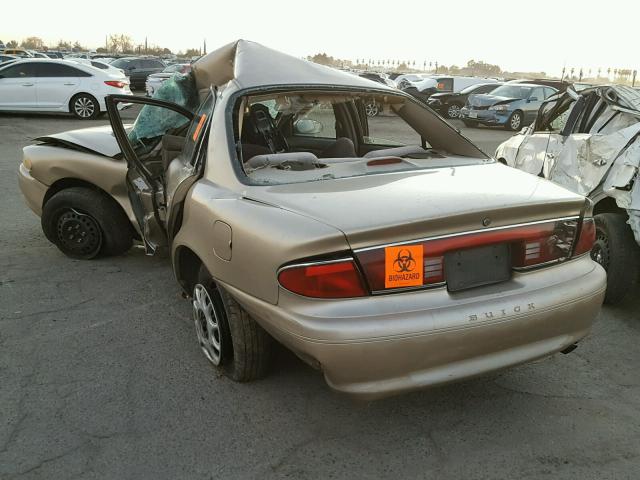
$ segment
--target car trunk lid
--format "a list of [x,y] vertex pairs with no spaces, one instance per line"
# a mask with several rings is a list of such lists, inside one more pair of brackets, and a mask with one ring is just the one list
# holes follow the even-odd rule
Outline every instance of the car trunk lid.
[[280,207],[312,218],[343,231],[353,250],[373,246],[494,227],[498,227],[562,217],[579,215],[584,205],[584,198],[538,177],[498,164],[489,164],[374,175],[301,183],[249,188],[245,193],[245,197]]

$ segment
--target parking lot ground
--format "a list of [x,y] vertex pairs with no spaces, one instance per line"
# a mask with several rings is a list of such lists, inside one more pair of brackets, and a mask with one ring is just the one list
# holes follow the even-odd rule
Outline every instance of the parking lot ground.
[[[80,262],[66,258],[42,236],[38,218],[23,203],[15,177],[23,146],[39,135],[106,123],[105,119],[83,123],[65,116],[0,115],[0,479],[250,479],[280,478],[505,479],[636,479],[640,477],[640,298],[636,296],[617,308],[604,307],[591,334],[571,355],[558,355],[494,375],[370,403],[357,402],[329,390],[321,375],[284,350],[279,351],[271,376],[253,384],[238,384],[215,374],[197,347],[188,302],[181,298],[167,259],[147,257],[135,247],[125,256]],[[500,130],[462,130],[489,152],[509,134]]]

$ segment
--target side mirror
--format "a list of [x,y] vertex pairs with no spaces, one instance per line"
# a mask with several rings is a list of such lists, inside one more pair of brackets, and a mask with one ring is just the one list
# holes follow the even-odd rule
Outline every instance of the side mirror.
[[526,135],[529,131],[530,126],[525,126],[527,127],[523,127],[520,131],[519,134]]
[[294,133],[298,134],[307,135],[312,135],[316,134],[321,133],[323,129],[323,125],[321,122],[311,119],[304,119],[304,118],[295,122],[294,127]]
[[128,68],[129,70],[130,71],[136,70],[136,67],[135,66],[131,66]]
[[528,99],[528,103],[533,102],[537,102],[538,100],[538,98],[536,97],[531,97]]

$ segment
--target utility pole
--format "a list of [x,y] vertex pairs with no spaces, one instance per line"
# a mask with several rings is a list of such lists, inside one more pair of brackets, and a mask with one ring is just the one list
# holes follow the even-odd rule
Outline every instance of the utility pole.
[[206,39],[204,39],[203,44],[203,54],[206,55],[207,53],[206,43]]
[[147,37],[145,37],[145,44],[144,48],[145,50],[145,54],[149,53],[148,52],[148,48]]
[[435,74],[439,73],[438,72],[438,63],[436,60],[435,65]]
[[633,70],[632,75],[632,87],[635,87],[636,76],[637,74],[637,70]]

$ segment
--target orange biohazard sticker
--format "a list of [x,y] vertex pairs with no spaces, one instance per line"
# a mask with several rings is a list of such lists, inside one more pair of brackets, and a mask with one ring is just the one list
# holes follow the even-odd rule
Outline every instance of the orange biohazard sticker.
[[385,247],[385,288],[393,288],[415,286],[419,286],[423,284],[423,245],[402,245],[404,246]]
[[206,114],[202,114],[193,135],[193,141],[196,141],[199,135],[206,118]]

